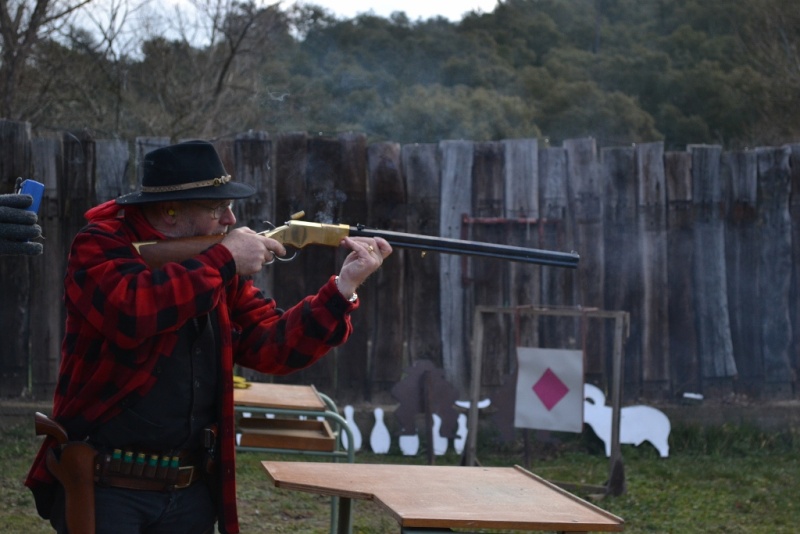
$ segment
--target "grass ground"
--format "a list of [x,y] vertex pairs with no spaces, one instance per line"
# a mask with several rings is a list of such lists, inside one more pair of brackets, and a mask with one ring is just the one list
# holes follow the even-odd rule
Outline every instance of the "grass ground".
[[[750,428],[723,426],[709,429],[674,428],[670,437],[670,457],[662,460],[648,443],[639,447],[623,446],[627,492],[619,497],[606,497],[594,503],[625,520],[626,533],[677,533],[774,534],[798,532],[800,519],[800,430],[766,433]],[[239,507],[243,533],[327,533],[330,515],[329,501],[326,497],[276,489],[271,486],[259,462],[266,459],[298,459],[294,456],[275,457],[254,453],[239,453],[237,466]],[[39,441],[26,426],[0,429],[0,532],[25,534],[51,532],[48,524],[36,515],[30,492],[21,485]],[[603,484],[607,478],[608,462],[601,450],[602,444],[593,436],[584,434],[579,437],[564,434],[558,444],[535,444],[529,470],[548,480],[585,484]],[[399,531],[395,522],[374,504],[366,501],[354,501],[354,533],[359,534],[395,533]],[[525,465],[520,446],[501,446],[488,442],[479,444],[478,458],[484,466]],[[359,452],[355,461],[363,463],[426,463],[424,454],[410,458],[397,454],[381,455]],[[461,459],[452,452],[436,459],[437,465],[457,465]]]

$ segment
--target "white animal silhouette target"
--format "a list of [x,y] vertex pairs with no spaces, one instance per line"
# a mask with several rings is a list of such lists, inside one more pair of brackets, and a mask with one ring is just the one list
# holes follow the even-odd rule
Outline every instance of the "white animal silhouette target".
[[[658,451],[662,458],[668,457],[669,451],[668,439],[671,427],[668,417],[658,409],[643,405],[637,405],[622,408],[620,412],[620,443],[638,445],[645,441],[650,442]],[[611,451],[611,432],[612,408],[605,405],[605,396],[601,390],[592,384],[584,384],[584,422],[588,424],[605,444],[606,455],[610,457]]]

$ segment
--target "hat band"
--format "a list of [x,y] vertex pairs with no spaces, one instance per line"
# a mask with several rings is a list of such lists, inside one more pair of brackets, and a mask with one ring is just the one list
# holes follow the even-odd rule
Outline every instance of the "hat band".
[[225,175],[225,176],[214,178],[210,180],[167,186],[141,186],[141,192],[146,193],[155,193],[179,191],[211,186],[221,186],[231,181],[231,175]]

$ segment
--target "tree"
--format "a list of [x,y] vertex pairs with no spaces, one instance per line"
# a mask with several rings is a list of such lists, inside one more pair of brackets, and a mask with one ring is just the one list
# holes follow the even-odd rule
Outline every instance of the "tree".
[[[594,136],[603,142],[626,143],[664,139],[670,149],[701,141],[746,146],[794,140],[800,127],[800,15],[789,0],[574,0],[501,0],[491,14],[472,13],[456,24],[441,18],[413,22],[401,12],[384,19],[370,14],[342,20],[313,5],[291,6],[287,12],[259,0],[190,0],[194,9],[176,8],[167,16],[132,17],[148,0],[96,0],[91,12],[82,8],[92,0],[0,0],[2,44],[0,115],[58,128],[85,128],[115,136],[217,137],[252,129],[328,132],[360,130],[375,138],[415,142],[451,137],[471,137],[476,140],[543,134],[555,142],[570,136]],[[74,15],[81,11],[91,27],[78,27]]]
[[577,81],[573,82],[557,81],[547,95],[539,104],[542,118],[537,122],[544,134],[548,136],[551,142],[559,143],[566,139],[590,135],[597,138],[601,145],[626,145],[631,143],[655,141],[663,138],[662,134],[656,129],[653,117],[641,109],[635,99],[621,93],[603,91],[592,81]]
[[541,133],[534,119],[536,110],[519,97],[503,95],[483,88],[429,86],[417,85],[404,92],[396,103],[371,125],[371,131],[380,133],[383,137],[405,143],[423,142],[436,142],[446,139],[497,140],[511,138],[540,138]]
[[766,141],[771,143],[794,139],[800,134],[800,13],[795,2],[788,0],[759,0],[752,2],[753,16],[740,20],[736,27],[745,52],[744,56],[752,67],[764,77],[767,83],[765,93],[760,101],[760,111],[764,119],[761,125],[761,137]]
[[199,15],[194,24],[204,25],[207,42],[199,47],[185,25],[178,29],[179,38],[152,37],[142,44],[143,60],[131,67],[131,82],[132,98],[138,107],[136,112],[146,133],[173,137],[196,136],[208,138],[257,127],[254,121],[258,107],[268,90],[262,82],[259,70],[264,65],[264,58],[274,53],[271,46],[288,35],[287,17],[274,5],[264,8],[257,7],[254,1],[240,3],[231,1],[215,2],[194,2]]
[[24,67],[38,44],[70,21],[70,17],[78,10],[92,2],[92,0],[37,0],[30,2],[23,0],[0,0],[0,36],[2,47],[0,58],[0,83],[2,87],[0,99],[0,116],[14,120],[27,120],[25,114],[31,110],[16,107],[19,90],[23,85],[25,76],[29,71]]
[[25,93],[18,98],[21,105],[26,100],[31,111],[25,115],[36,126],[74,128],[87,128],[106,135],[118,136],[130,124],[130,101],[126,90],[132,58],[138,54],[139,35],[135,30],[135,20],[146,4],[147,0],[106,0],[93,5],[91,10],[83,9],[73,22],[55,35],[41,41],[35,51],[32,62],[38,74],[21,87]]

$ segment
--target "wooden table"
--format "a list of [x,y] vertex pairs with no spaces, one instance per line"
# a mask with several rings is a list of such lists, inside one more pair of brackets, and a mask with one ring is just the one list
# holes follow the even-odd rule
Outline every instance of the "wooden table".
[[518,466],[506,468],[374,464],[338,464],[311,462],[286,462],[264,461],[263,466],[276,487],[340,497],[339,528],[350,524],[351,499],[374,500],[399,522],[402,533],[424,532],[428,529],[471,528],[482,529],[548,530],[562,532],[623,531],[624,520],[571,494]]
[[[355,441],[352,431],[334,403],[329,397],[317,391],[313,385],[294,385],[263,383],[251,383],[248,388],[234,390],[234,408],[237,413],[277,416],[273,419],[250,417],[237,420],[237,431],[242,431],[241,443],[236,450],[243,451],[322,456],[332,457],[333,461],[346,460],[350,463],[355,462]],[[334,495],[331,500],[331,532],[337,531],[337,515],[340,519],[344,516],[339,512],[339,499]],[[352,529],[349,523],[344,525],[339,521],[338,532],[349,534]],[[347,450],[339,448],[342,431],[347,435]],[[321,429],[318,417],[323,419],[325,427]],[[261,428],[248,428],[249,424],[254,424]],[[345,515],[349,518],[349,510]]]

